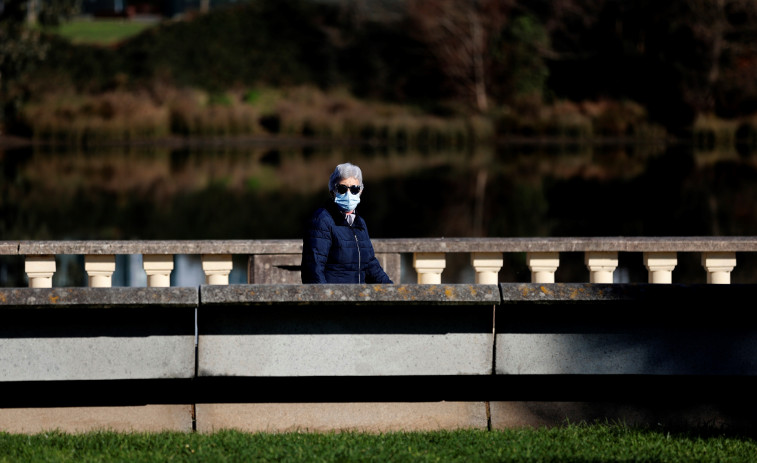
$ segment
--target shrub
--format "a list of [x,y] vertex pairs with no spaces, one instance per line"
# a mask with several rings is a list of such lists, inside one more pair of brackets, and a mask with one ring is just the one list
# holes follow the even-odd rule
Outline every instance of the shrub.
[[34,138],[41,141],[62,142],[80,145],[100,142],[127,141],[164,136],[169,133],[168,114],[166,108],[156,105],[147,94],[115,91],[94,95],[74,95],[68,94],[43,96],[40,100],[25,107],[22,114],[22,119],[29,128]]

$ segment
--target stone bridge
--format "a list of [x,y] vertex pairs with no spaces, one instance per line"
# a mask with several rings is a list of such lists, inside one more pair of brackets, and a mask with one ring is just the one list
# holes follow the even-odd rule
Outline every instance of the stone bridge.
[[[230,428],[248,431],[341,430],[383,431],[548,426],[583,420],[622,420],[632,424],[749,427],[757,416],[757,329],[750,317],[755,283],[728,283],[738,256],[757,250],[756,238],[531,239],[375,240],[390,269],[397,253],[413,253],[419,284],[371,285],[309,285],[265,282],[269,271],[281,279],[294,278],[299,249],[297,242],[2,242],[1,253],[23,257],[31,287],[0,288],[0,432],[33,432],[54,429],[76,432],[96,429],[205,432]],[[107,287],[114,256],[123,253],[145,255],[145,271],[162,256],[184,253],[205,255],[207,283],[196,287],[166,287],[165,274],[157,274],[148,287]],[[50,265],[60,253],[96,256],[85,259],[91,287],[51,287],[33,264]],[[610,283],[613,261],[619,252],[642,252],[650,270],[648,282]],[[447,253],[470,253],[476,283],[439,283],[437,271],[426,273],[422,269],[442,268]],[[583,283],[554,282],[554,267],[563,252],[584,252],[591,281]],[[533,276],[530,282],[497,282],[497,259],[507,252],[525,253]],[[700,253],[707,283],[672,282],[669,278],[677,253]],[[249,284],[226,284],[228,257],[234,254],[249,255]]]

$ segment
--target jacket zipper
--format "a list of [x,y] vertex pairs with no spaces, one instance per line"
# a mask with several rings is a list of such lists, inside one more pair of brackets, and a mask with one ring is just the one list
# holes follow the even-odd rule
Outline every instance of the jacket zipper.
[[354,231],[354,228],[353,230],[353,234],[356,242],[356,246],[358,255],[358,269],[357,267],[358,284],[360,284],[361,260],[361,255],[359,245],[359,241],[357,235]]

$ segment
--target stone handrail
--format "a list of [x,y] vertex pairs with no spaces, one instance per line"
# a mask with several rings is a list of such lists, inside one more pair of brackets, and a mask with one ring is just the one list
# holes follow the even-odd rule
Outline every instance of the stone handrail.
[[[583,252],[591,283],[612,283],[620,252],[642,252],[650,283],[671,283],[679,252],[700,252],[708,283],[730,284],[730,273],[736,266],[736,252],[757,252],[757,237],[745,237],[570,237],[548,238],[433,238],[373,239],[374,248],[388,272],[398,281],[401,254],[413,254],[413,265],[418,275],[418,284],[440,284],[448,253],[469,253],[478,284],[497,284],[504,253],[526,253],[526,261],[531,273],[533,283],[554,283],[561,252]],[[233,255],[249,255],[266,261],[259,273],[270,269],[272,261],[297,267],[301,250],[301,240],[168,240],[96,241],[65,240],[61,241],[0,241],[0,255],[25,255],[25,270],[31,287],[51,287],[56,255],[72,254],[85,256],[85,267],[91,287],[109,287],[115,267],[115,254],[141,254],[149,287],[169,287],[174,255],[201,255],[207,284],[228,284]],[[292,283],[296,272],[291,272],[287,280],[280,283]],[[248,282],[262,282],[260,278],[249,277]],[[251,262],[249,272],[254,272]]]

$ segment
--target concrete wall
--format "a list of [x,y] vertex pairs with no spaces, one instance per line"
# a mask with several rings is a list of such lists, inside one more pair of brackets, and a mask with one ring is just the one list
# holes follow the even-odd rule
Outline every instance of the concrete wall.
[[[192,430],[193,406],[191,402],[179,403],[160,402],[155,395],[138,394],[136,385],[159,379],[192,379],[195,371],[195,311],[199,301],[198,288],[65,288],[43,289],[0,289],[0,430],[11,432],[35,432],[57,428],[73,432],[95,429],[132,430]],[[123,386],[126,379],[133,386]],[[122,386],[118,391],[113,388],[118,384]]]
[[287,288],[290,292],[284,295],[278,286],[236,287],[211,286],[203,288],[199,313],[198,376],[249,376],[253,377],[431,375],[486,375],[492,373],[493,338],[492,325],[493,306],[500,301],[496,286],[480,287],[462,285],[420,289],[391,285],[328,285],[324,286],[298,285]]
[[38,381],[170,378],[191,378],[194,374],[194,311],[198,302],[197,288],[170,288],[166,291],[149,288],[124,288],[102,289],[76,288],[34,290],[19,289],[2,292],[2,322],[0,326],[0,378],[4,381]]
[[506,375],[658,375],[753,376],[757,374],[757,333],[747,322],[752,286],[687,285],[605,285],[587,284],[509,285],[502,284],[503,304],[499,307],[496,328],[496,373]]
[[56,428],[76,432],[94,429],[210,431],[232,428],[250,431],[335,430],[387,431],[556,425],[567,420],[618,419],[633,423],[668,423],[690,425],[750,425],[757,416],[757,402],[752,398],[757,375],[757,328],[748,322],[750,286],[684,285],[504,284],[496,285],[239,285],[192,288],[110,288],[0,289],[0,431],[33,432]]

